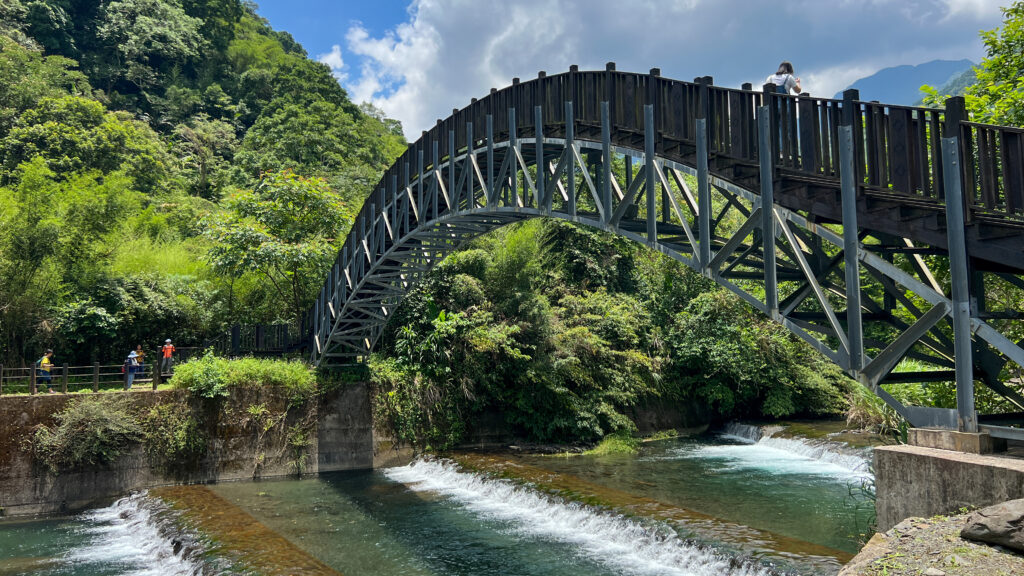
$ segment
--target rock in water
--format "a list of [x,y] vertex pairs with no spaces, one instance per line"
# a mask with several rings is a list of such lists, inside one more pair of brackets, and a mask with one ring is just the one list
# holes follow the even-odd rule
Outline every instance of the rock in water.
[[1017,499],[1008,501],[981,509],[971,514],[961,532],[961,538],[1002,546],[1020,552],[1024,552],[1024,499]]

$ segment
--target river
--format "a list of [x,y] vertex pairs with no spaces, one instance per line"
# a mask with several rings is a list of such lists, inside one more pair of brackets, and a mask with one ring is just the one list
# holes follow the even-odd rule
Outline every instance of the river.
[[349,576],[418,575],[598,575],[767,576],[774,574],[830,575],[856,552],[871,519],[872,503],[863,488],[871,483],[867,452],[830,441],[762,434],[756,427],[733,425],[722,433],[644,443],[638,455],[574,456],[462,453],[417,460],[410,465],[373,471],[329,474],[312,479],[229,483],[214,486],[159,489],[69,518],[0,522],[0,574],[111,575],[257,573],[345,574]]

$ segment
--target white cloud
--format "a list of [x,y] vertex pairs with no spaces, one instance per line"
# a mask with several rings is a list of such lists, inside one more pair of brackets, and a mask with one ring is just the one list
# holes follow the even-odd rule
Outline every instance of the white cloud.
[[318,61],[327,65],[331,68],[333,74],[338,80],[343,82],[347,79],[347,75],[344,71],[345,65],[342,55],[340,45],[334,44],[329,53],[320,54],[316,57]]
[[984,18],[991,17],[998,17],[1001,13],[1001,6],[1009,3],[1009,0],[943,0],[948,8],[947,18],[951,18],[958,15],[965,13]]
[[735,86],[748,81],[759,87],[784,58],[793,62],[805,88],[815,95],[831,96],[857,79],[887,66],[919,63],[936,58],[979,59],[984,53],[976,31],[1000,25],[999,0],[718,0],[679,0],[669,3],[659,0],[520,0],[413,0],[407,21],[376,37],[357,25],[349,29],[345,39],[348,52],[363,59],[357,76],[351,69],[346,86],[356,101],[370,101],[403,123],[409,139],[417,138],[420,131],[493,88],[505,86],[515,77],[533,78],[540,69],[555,74],[576,63],[583,69],[603,69],[606,61],[616,61],[619,70],[644,71],[659,66],[664,76],[689,80],[697,76],[713,75],[718,85]]

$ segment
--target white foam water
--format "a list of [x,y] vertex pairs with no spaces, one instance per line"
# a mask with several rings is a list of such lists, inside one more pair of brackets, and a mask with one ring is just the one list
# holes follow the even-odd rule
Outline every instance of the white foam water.
[[735,422],[730,422],[725,427],[723,431],[720,435],[727,438],[745,443],[753,444],[760,440],[763,435],[762,428],[759,426],[748,425]]
[[584,556],[625,574],[636,575],[716,576],[768,576],[772,572],[761,565],[750,562],[741,562],[682,540],[669,526],[658,524],[647,525],[620,515],[599,511],[587,506],[546,496],[528,487],[504,480],[462,471],[449,460],[418,460],[407,466],[387,469],[383,471],[389,479],[406,485],[414,491],[427,491],[445,496],[480,517],[509,524],[514,532],[529,537],[539,537],[572,545]]
[[727,425],[719,436],[742,443],[738,445],[725,445],[705,446],[689,451],[691,455],[723,459],[727,462],[730,469],[759,469],[775,473],[805,474],[836,477],[841,479],[866,478],[871,476],[868,459],[864,451],[854,451],[839,443],[805,438],[780,438],[772,435],[782,428],[752,426],[733,422]]
[[70,566],[93,565],[118,568],[122,576],[197,576],[203,573],[203,565],[198,558],[188,556],[191,550],[178,544],[161,529],[161,523],[156,515],[164,506],[142,493],[120,499],[110,506],[85,513],[81,517],[86,524],[81,530],[86,539],[84,543],[66,553],[64,560]]

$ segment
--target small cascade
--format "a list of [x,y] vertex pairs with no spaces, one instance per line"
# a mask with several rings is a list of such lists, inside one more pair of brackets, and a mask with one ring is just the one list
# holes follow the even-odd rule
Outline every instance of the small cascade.
[[162,501],[148,497],[143,493],[122,498],[110,506],[88,512],[82,516],[86,526],[79,528],[85,538],[82,544],[68,551],[62,562],[69,566],[85,567],[117,566],[123,570],[117,573],[135,576],[199,576],[205,573],[206,565],[202,558],[205,548],[195,535],[182,531],[173,515]]
[[445,496],[486,520],[502,523],[524,536],[545,538],[573,545],[581,556],[597,561],[625,574],[646,575],[711,576],[769,576],[773,572],[759,564],[724,556],[707,547],[683,540],[667,525],[652,522],[646,523],[584,505],[548,496],[513,482],[462,471],[451,461],[427,459],[415,461],[411,465],[384,470],[389,479],[405,484],[412,490],[431,492]]
[[751,444],[756,443],[762,438],[763,432],[761,427],[752,425],[742,424],[734,421],[726,424],[721,435],[732,439]]
[[772,471],[862,477],[870,477],[869,463],[870,455],[866,450],[855,450],[842,443],[824,440],[796,437],[790,438],[776,437],[785,428],[781,426],[754,426],[730,421],[719,435],[723,438],[740,442],[749,446],[716,446],[703,448],[700,452],[705,455],[718,455],[733,461],[737,468],[750,467],[768,469]]

